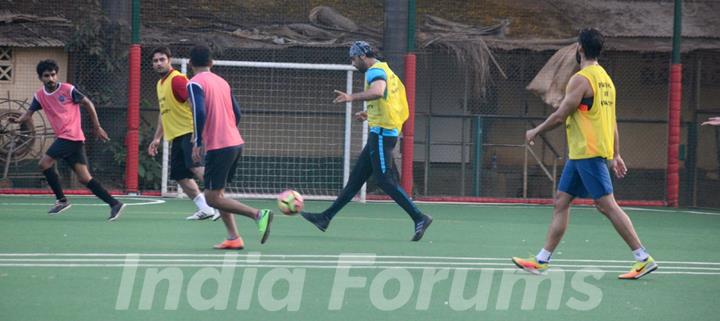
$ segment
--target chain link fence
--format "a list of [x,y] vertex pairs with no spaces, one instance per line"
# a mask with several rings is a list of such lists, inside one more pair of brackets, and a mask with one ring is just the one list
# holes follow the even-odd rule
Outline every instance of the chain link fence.
[[[3,117],[3,151],[8,152],[8,142],[14,140],[34,143],[22,145],[20,150],[4,155],[2,163],[7,173],[2,178],[2,185],[7,188],[20,189],[48,188],[37,166],[39,160],[54,140],[55,136],[43,111],[37,112],[33,119],[33,124],[28,131],[9,124],[5,116],[22,114],[29,106],[36,91],[43,87],[36,72],[36,66],[40,60],[53,59],[59,66],[58,81],[70,83],[93,102],[101,125],[112,139],[106,144],[95,139],[88,114],[81,107],[82,127],[86,137],[85,145],[90,172],[110,190],[122,191],[124,187],[124,164],[127,99],[127,51],[129,40],[128,27],[107,18],[97,1],[78,1],[74,4],[31,1],[3,1],[5,3],[12,2],[11,12],[27,14],[25,30],[35,37],[30,40],[22,35],[17,35],[20,45],[3,47],[6,66],[13,70],[7,79],[0,80],[0,92],[3,100],[0,104],[0,112]],[[85,188],[63,161],[58,161],[56,165],[64,188],[69,190]],[[64,38],[61,43],[56,38]]]
[[[503,77],[497,69],[493,69],[493,80],[485,93],[474,93],[465,72],[450,55],[435,51],[419,53],[418,75],[434,75],[430,77],[418,76],[416,132],[415,177],[416,194],[426,196],[455,196],[548,198],[553,196],[553,187],[559,178],[567,153],[564,130],[559,128],[545,134],[533,148],[533,153],[525,152],[524,133],[544,120],[554,110],[524,88],[554,52],[521,50],[506,51],[496,50],[495,57],[507,78]],[[617,113],[622,155],[630,170],[630,175],[615,182],[615,193],[619,200],[664,200],[667,151],[667,102],[669,53],[606,52],[600,61],[614,80],[617,90]],[[717,207],[716,200],[708,195],[720,188],[717,178],[717,139],[714,128],[698,128],[701,120],[713,114],[710,110],[717,110],[718,84],[711,79],[718,78],[718,53],[697,52],[683,55],[683,95],[681,151],[681,205]]]
[[[564,132],[561,128],[548,133],[528,152],[523,143],[524,132],[544,119],[553,110],[525,88],[554,52],[526,50],[492,50],[502,73],[496,68],[491,69],[492,79],[484,91],[478,91],[466,66],[458,63],[451,51],[429,47],[417,51],[416,124],[414,166],[414,196],[458,196],[551,198],[567,154]],[[128,25],[114,18],[125,14],[129,8],[110,8],[99,1],[73,1],[75,5],[29,2],[16,3],[14,10],[41,16],[62,17],[70,22],[67,32],[70,36],[65,47],[2,47],[12,51],[15,78],[12,83],[0,81],[0,97],[8,102],[0,105],[1,110],[16,108],[14,101],[29,102],[32,94],[40,85],[33,67],[41,59],[54,57],[61,65],[61,77],[74,84],[95,103],[101,123],[112,138],[110,143],[99,143],[92,138],[88,121],[84,118],[83,127],[88,137],[87,150],[92,172],[112,189],[123,189],[125,160],[124,138],[126,133]],[[308,12],[316,5],[334,5],[334,1],[274,1],[273,7],[234,1],[209,2],[184,0],[165,3],[141,1],[142,34],[140,157],[140,190],[158,190],[160,185],[160,156],[151,159],[145,150],[153,135],[158,115],[155,83],[159,76],[151,69],[150,52],[158,45],[169,45],[176,57],[187,57],[194,42],[205,42],[204,32],[211,30],[229,32],[236,26],[246,26],[306,22]],[[610,51],[599,61],[607,70],[617,86],[617,108],[622,154],[630,170],[629,176],[614,183],[617,198],[623,200],[663,200],[665,190],[669,53],[620,51]],[[720,190],[720,131],[714,127],[698,127],[701,120],[720,114],[720,53],[711,51],[696,51],[683,54],[683,81],[680,202],[685,206],[720,207],[720,200],[713,196]],[[321,48],[251,46],[239,49],[228,43],[215,43],[216,59],[254,61],[348,64],[346,48],[329,46]],[[4,184],[14,188],[43,187],[44,183],[35,170],[36,159],[28,158],[20,162],[13,162]],[[151,31],[165,27],[195,34],[183,42],[164,43],[163,38],[155,38]],[[334,96],[326,87],[308,85],[300,89],[325,109]],[[349,15],[382,15],[379,1],[360,1],[369,10],[354,12]],[[245,84],[237,82],[240,103],[254,104]],[[353,146],[361,146],[361,125],[353,121]],[[260,141],[262,133],[248,128],[246,139]],[[354,90],[362,90],[362,77],[355,73]],[[294,95],[279,83],[276,95]],[[75,184],[70,173],[61,172],[66,184]],[[360,151],[353,147],[353,161]],[[354,104],[354,112],[362,108],[361,104]],[[371,186],[370,193],[382,193]],[[312,81],[323,82],[322,75]],[[224,5],[224,10],[210,10]],[[276,10],[279,4],[286,10]]]

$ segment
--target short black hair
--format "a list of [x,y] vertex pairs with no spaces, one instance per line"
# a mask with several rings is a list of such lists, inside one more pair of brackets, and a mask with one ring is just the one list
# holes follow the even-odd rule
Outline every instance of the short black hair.
[[191,49],[190,54],[190,62],[192,66],[199,67],[206,67],[210,66],[212,59],[210,48],[206,46],[202,45],[197,45]]
[[601,32],[597,29],[593,28],[586,28],[581,30],[578,37],[578,42],[583,49],[584,54],[587,59],[597,59],[602,51],[604,43],[604,37]]
[[151,56],[151,60],[154,55],[158,53],[166,55],[166,56],[169,60],[172,56],[171,53],[170,48],[162,46],[164,47],[158,47],[153,50]]
[[42,78],[42,74],[46,71],[52,71],[59,72],[59,67],[55,60],[49,59],[48,59],[40,61],[37,65],[36,69],[38,76],[38,78]]

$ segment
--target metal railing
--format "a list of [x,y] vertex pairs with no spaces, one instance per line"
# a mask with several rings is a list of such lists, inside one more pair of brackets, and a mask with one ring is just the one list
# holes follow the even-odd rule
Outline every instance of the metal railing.
[[[432,166],[433,148],[451,147],[459,151],[459,155],[452,163],[458,165],[460,174],[458,182],[461,196],[482,196],[482,181],[484,169],[483,163],[484,155],[488,149],[507,148],[522,149],[522,198],[528,198],[529,167],[535,162],[550,183],[551,194],[555,197],[556,189],[558,160],[564,159],[550,141],[541,136],[537,140],[552,153],[552,163],[546,165],[542,158],[525,143],[520,144],[485,142],[484,120],[501,120],[522,121],[528,124],[526,128],[535,125],[535,121],[542,120],[542,118],[536,117],[509,116],[503,115],[443,115],[423,113],[418,113],[415,117],[424,118],[424,135],[416,135],[415,144],[421,145],[424,152],[424,158],[422,162],[423,182],[422,190],[418,191],[423,195],[430,195],[429,187],[432,174]],[[452,119],[459,120],[460,135],[449,139],[439,139],[437,133],[438,129],[434,129],[433,120],[437,121],[439,119]],[[490,171],[498,170],[494,153],[490,165]],[[512,136],[517,134],[517,141],[522,141],[522,133],[513,132]],[[467,175],[470,170],[472,175]],[[469,185],[471,189],[469,194]]]

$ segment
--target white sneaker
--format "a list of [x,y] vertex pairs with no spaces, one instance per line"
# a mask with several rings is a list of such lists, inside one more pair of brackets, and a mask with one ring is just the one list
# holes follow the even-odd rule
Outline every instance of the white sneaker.
[[209,218],[214,217],[214,214],[208,214],[202,211],[198,211],[196,212],[190,216],[187,217],[186,220],[204,220]]
[[215,209],[214,210],[214,214],[213,214],[211,219],[213,220],[211,221],[218,221],[216,220],[220,219],[221,215],[219,210]]

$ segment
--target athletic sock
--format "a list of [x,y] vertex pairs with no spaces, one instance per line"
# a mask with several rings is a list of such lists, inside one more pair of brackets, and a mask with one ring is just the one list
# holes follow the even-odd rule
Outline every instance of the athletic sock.
[[538,263],[548,263],[552,254],[553,253],[546,250],[547,249],[542,248],[536,256]]
[[95,195],[102,200],[111,206],[113,206],[119,203],[119,201],[110,195],[102,186],[98,181],[93,178],[85,186],[92,191],[94,195]]
[[48,184],[51,188],[55,195],[57,200],[62,202],[66,202],[67,200],[61,187],[57,173],[53,167],[47,169],[42,172],[46,178]]
[[214,214],[214,209],[207,204],[204,195],[205,194],[199,193],[193,200],[199,210],[205,213],[210,215]]
[[639,247],[641,248],[632,251],[634,258],[638,261],[644,261],[648,259],[649,255],[646,251],[646,249],[642,247]]

